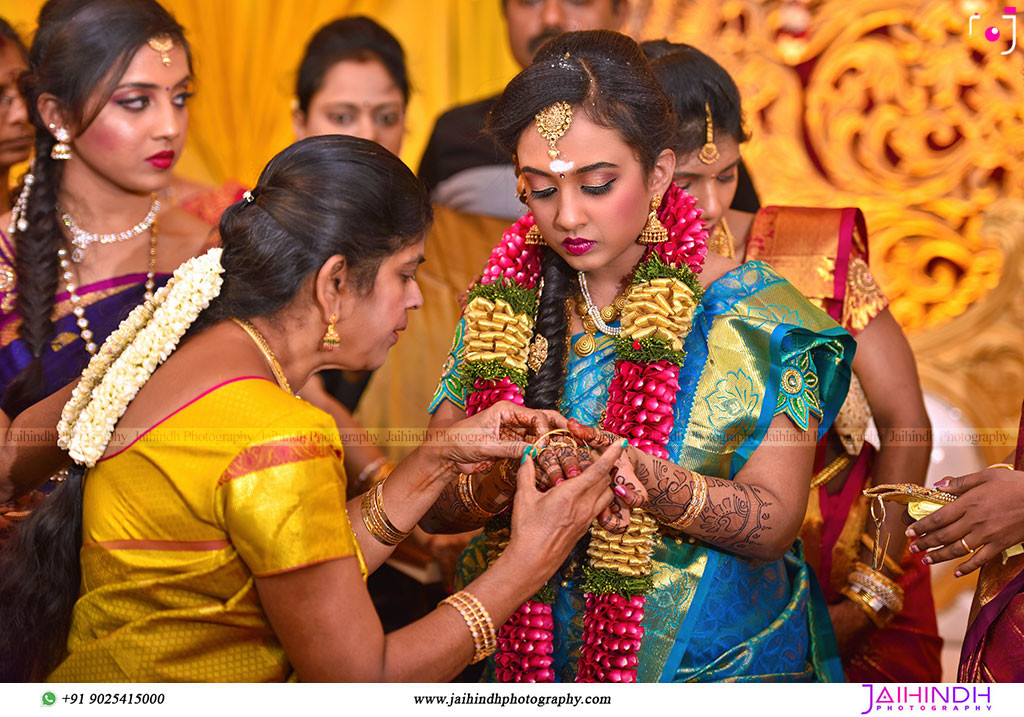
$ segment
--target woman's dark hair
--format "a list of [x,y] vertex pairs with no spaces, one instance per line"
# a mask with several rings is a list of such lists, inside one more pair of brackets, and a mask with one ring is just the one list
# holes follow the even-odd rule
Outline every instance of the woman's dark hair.
[[676,151],[681,156],[688,155],[700,149],[706,143],[706,103],[710,107],[715,134],[723,133],[742,143],[750,139],[744,128],[740,96],[737,86],[727,71],[708,55],[687,44],[657,40],[646,42],[641,46],[650,60],[652,70],[671,101],[679,123]]
[[374,142],[350,136],[327,135],[307,138],[286,148],[269,162],[251,193],[252,201],[243,198],[223,211],[219,227],[223,250],[224,282],[219,295],[193,327],[197,329],[233,316],[243,318],[271,315],[290,303],[304,283],[335,253],[345,257],[350,282],[360,293],[370,292],[382,261],[421,239],[432,221],[432,209],[423,185],[400,159]]
[[[671,104],[651,72],[648,62],[637,43],[625,35],[607,30],[596,30],[560,34],[553,38],[539,50],[531,65],[510,82],[488,116],[486,128],[502,150],[514,158],[521,133],[535,126],[535,114],[559,101],[570,103],[575,115],[584,114],[597,125],[615,130],[633,151],[646,172],[652,170],[661,151],[674,146],[677,126]],[[568,327],[564,303],[576,289],[575,273],[564,260],[549,248],[544,248],[542,263],[544,286],[536,321],[536,331],[547,339],[549,349],[547,360],[529,383],[525,399],[527,406],[557,409],[562,385]]]
[[[29,70],[21,78],[20,86],[35,133],[34,181],[26,212],[29,228],[16,234],[17,311],[21,319],[19,335],[33,359],[8,387],[4,405],[13,416],[39,400],[45,391],[41,357],[48,349],[55,330],[51,319],[58,283],[58,250],[63,236],[54,210],[63,173],[61,163],[49,157],[55,140],[39,114],[38,98],[46,92],[60,101],[73,135],[85,129],[105,105],[137,51],[154,35],[168,35],[188,51],[181,26],[155,0],[49,0],[40,11],[37,30],[28,55]],[[79,550],[81,543],[81,471],[75,470],[17,530],[0,555],[0,682],[43,678],[64,653],[72,606],[78,595],[80,579]]]
[[347,60],[380,62],[402,94],[404,103],[408,103],[410,90],[403,48],[396,38],[382,26],[366,16],[355,16],[334,20],[318,30],[306,47],[296,80],[296,96],[300,112],[307,114],[312,97],[320,90],[326,73],[337,63]]
[[[251,193],[253,200],[242,199],[225,210],[219,225],[223,248],[224,281],[219,295],[191,326],[190,335],[229,317],[269,316],[286,306],[329,258],[338,253],[347,259],[352,284],[365,293],[372,288],[379,265],[389,256],[421,239],[432,219],[430,201],[421,183],[402,161],[374,142],[347,136],[317,136],[293,144],[270,161]],[[64,656],[71,614],[80,586],[79,551],[81,547],[82,469],[75,466],[69,478],[22,523],[0,555],[0,682],[44,678]]]
[[9,42],[13,44],[20,52],[23,57],[27,58],[28,51],[21,37],[11,25],[4,19],[0,17],[0,50]]
[[155,0],[49,0],[40,11],[37,30],[28,57],[28,72],[22,76],[20,86],[35,133],[35,158],[32,169],[35,179],[25,212],[30,228],[16,235],[17,312],[21,319],[19,335],[33,359],[9,384],[3,405],[14,415],[36,402],[43,396],[44,384],[41,358],[48,348],[54,332],[52,313],[58,286],[59,264],[57,254],[63,236],[55,210],[58,189],[62,180],[62,161],[51,159],[50,152],[56,141],[44,122],[38,108],[38,98],[45,93],[56,96],[68,118],[72,136],[82,133],[106,103],[137,51],[154,35],[169,35],[189,53],[182,27]]

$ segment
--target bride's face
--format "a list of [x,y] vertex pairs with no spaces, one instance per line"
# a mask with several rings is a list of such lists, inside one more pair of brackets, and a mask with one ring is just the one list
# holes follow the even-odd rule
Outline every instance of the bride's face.
[[623,275],[631,270],[642,257],[645,247],[636,241],[647,220],[652,196],[665,193],[669,185],[675,161],[672,151],[664,150],[650,173],[646,172],[635,152],[614,129],[599,126],[578,108],[574,108],[570,129],[555,143],[560,155],[554,162],[548,154],[549,145],[532,124],[524,130],[518,142],[518,161],[527,186],[527,201],[545,242],[574,269],[586,272],[612,270]]

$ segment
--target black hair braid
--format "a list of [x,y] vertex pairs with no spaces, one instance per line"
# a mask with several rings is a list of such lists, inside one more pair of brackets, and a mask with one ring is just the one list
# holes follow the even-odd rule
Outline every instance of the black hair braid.
[[567,263],[550,248],[543,249],[542,272],[544,284],[534,329],[548,341],[548,355],[542,367],[529,382],[524,399],[527,406],[533,408],[558,410],[564,379],[564,366],[567,352],[566,345],[569,329],[566,312],[566,301],[575,294],[574,273]]
[[84,469],[76,465],[70,469],[67,479],[33,511],[30,517],[16,528],[13,536],[0,553],[0,652],[0,682],[42,681],[64,656],[73,606],[78,597],[81,575],[79,558],[82,524],[82,485]]
[[5,407],[12,418],[40,399],[44,391],[44,382],[42,357],[54,334],[52,314],[56,299],[59,275],[59,261],[57,253],[61,244],[61,229],[56,215],[57,189],[61,182],[62,166],[58,161],[50,158],[50,151],[55,142],[48,132],[37,132],[34,180],[25,213],[29,226],[25,232],[19,232],[14,236],[17,297],[16,311],[21,318],[18,334],[30,352],[32,360],[9,384],[4,401]]

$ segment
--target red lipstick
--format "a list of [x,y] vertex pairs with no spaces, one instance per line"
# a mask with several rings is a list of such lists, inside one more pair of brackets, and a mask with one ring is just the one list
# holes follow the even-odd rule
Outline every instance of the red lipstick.
[[175,154],[173,151],[167,150],[153,155],[145,160],[158,169],[168,169],[173,163]]
[[569,237],[563,240],[562,244],[568,252],[574,256],[581,256],[591,250],[597,243],[583,238],[573,237]]

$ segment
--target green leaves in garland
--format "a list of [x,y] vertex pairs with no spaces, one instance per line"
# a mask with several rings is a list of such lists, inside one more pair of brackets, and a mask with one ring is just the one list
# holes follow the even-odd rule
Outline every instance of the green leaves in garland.
[[478,283],[468,292],[467,303],[476,298],[481,297],[495,303],[499,300],[503,300],[508,303],[516,314],[525,314],[531,317],[535,315],[538,297],[538,292],[534,289],[526,289],[519,286],[509,279],[504,278],[499,281],[487,284]]

